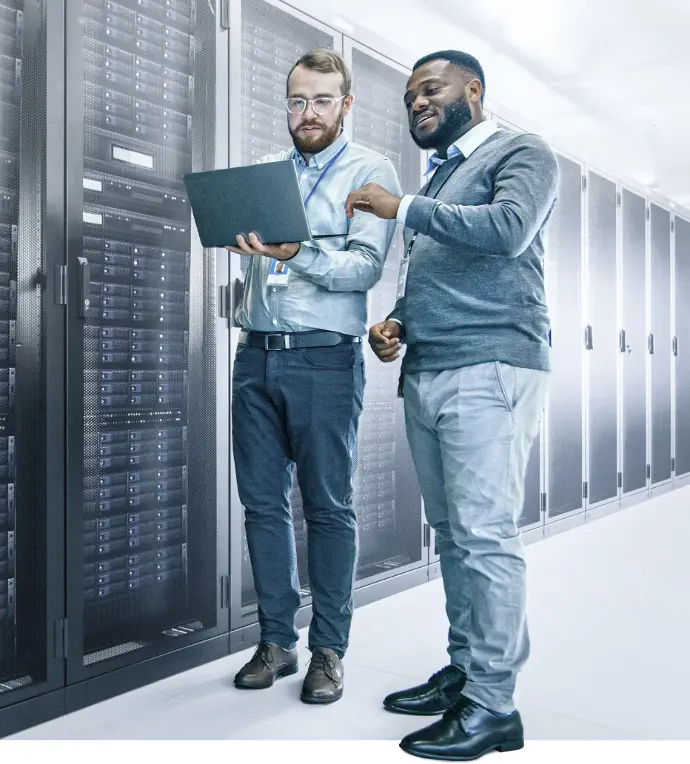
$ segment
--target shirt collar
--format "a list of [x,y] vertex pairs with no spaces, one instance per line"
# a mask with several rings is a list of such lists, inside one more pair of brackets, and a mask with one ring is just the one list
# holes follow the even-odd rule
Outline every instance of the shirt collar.
[[[340,134],[336,140],[322,151],[313,156],[309,167],[315,167],[320,170],[348,143],[349,139],[345,130],[342,128]],[[294,147],[293,152],[293,157],[302,165],[307,166],[304,158],[298,150]]]
[[493,121],[488,120],[484,120],[459,138],[456,142],[449,147],[447,154],[447,159],[440,158],[437,152],[430,157],[425,175],[431,172],[448,160],[462,154],[466,159],[490,137],[500,129]]

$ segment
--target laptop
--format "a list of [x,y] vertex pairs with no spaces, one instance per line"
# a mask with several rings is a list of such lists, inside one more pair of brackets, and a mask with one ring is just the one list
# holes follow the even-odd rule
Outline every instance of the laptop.
[[206,248],[237,246],[236,236],[241,233],[247,241],[249,232],[255,232],[263,244],[288,243],[347,236],[347,233],[315,232],[310,228],[302,198],[295,163],[291,159],[248,166],[186,174],[183,178],[202,246]]

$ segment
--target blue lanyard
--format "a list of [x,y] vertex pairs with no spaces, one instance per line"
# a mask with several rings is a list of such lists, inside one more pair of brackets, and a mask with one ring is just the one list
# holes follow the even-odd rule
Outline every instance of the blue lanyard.
[[305,209],[308,202],[316,190],[319,184],[328,171],[335,162],[344,151],[347,147],[347,142],[338,152],[327,164],[311,190],[304,202]]

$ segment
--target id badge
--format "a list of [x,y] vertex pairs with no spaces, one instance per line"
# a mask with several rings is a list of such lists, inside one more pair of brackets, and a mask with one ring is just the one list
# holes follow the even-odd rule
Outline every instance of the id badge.
[[289,276],[289,266],[283,261],[272,259],[267,280],[267,285],[286,287],[288,286]]
[[409,266],[409,252],[406,252],[401,260],[400,265],[397,288],[396,301],[405,296],[407,278]]

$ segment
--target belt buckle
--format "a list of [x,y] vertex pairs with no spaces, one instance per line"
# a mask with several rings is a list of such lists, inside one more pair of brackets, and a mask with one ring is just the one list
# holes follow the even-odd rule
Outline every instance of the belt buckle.
[[[264,335],[264,350],[273,350],[290,349],[290,336],[277,333]],[[273,342],[271,341],[278,338],[279,342]]]

